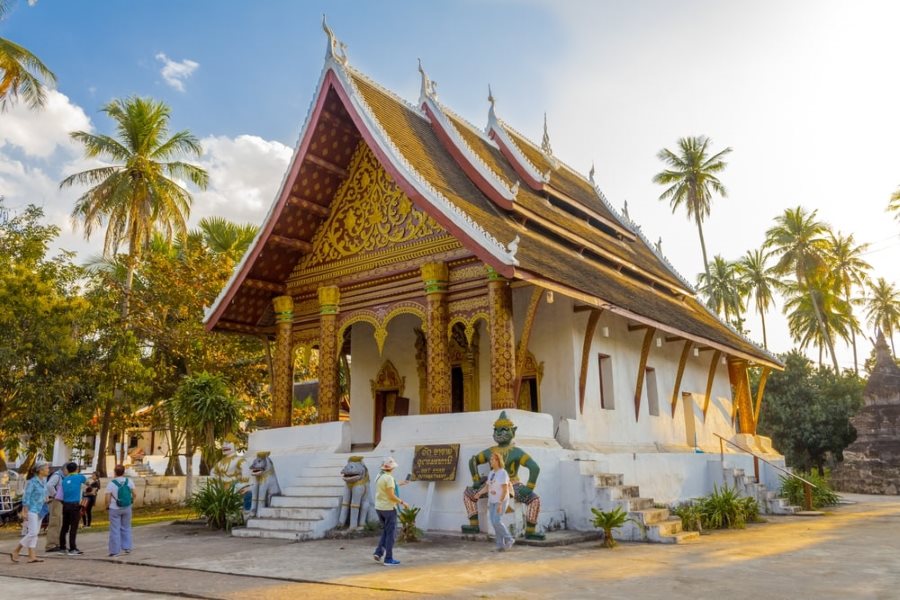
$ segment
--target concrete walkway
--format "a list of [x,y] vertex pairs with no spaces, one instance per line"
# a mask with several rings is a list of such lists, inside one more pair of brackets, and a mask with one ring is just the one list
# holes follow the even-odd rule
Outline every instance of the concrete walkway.
[[233,538],[189,526],[157,525],[136,529],[136,550],[127,557],[107,559],[104,533],[87,533],[79,537],[84,557],[50,557],[41,565],[12,564],[8,558],[0,561],[0,587],[3,597],[42,597],[50,589],[70,597],[114,598],[181,596],[199,598],[421,598],[425,597],[536,598],[572,598],[761,599],[898,598],[900,587],[900,497],[845,496],[858,503],[835,508],[822,518],[770,517],[769,522],[738,531],[715,532],[687,545],[622,544],[611,552],[593,542],[554,548],[519,547],[501,555],[490,553],[491,544],[439,538],[397,548],[395,555],[404,564],[387,568],[370,559],[374,539],[333,540],[299,543]]

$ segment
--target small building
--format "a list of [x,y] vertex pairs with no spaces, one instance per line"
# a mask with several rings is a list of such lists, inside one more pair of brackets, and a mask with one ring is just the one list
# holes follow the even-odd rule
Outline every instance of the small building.
[[[780,361],[724,324],[699,301],[694,290],[647,240],[635,223],[612,208],[590,173],[587,178],[554,156],[546,126],[540,145],[526,138],[498,117],[500,103],[490,96],[486,128],[475,127],[440,102],[434,85],[420,65],[421,94],[414,104],[379,85],[350,65],[343,45],[328,31],[328,50],[315,97],[283,183],[254,242],[205,318],[207,329],[275,339],[274,429],[252,435],[251,450],[270,449],[285,490],[294,476],[311,485],[311,467],[340,466],[352,450],[375,459],[391,454],[408,466],[415,444],[461,443],[459,477],[435,491],[429,526],[453,530],[466,520],[460,496],[468,481],[467,457],[491,445],[491,424],[504,409],[519,427],[516,441],[542,464],[536,491],[542,496],[541,522],[544,527],[583,527],[586,507],[595,503],[579,480],[611,471],[665,503],[709,492],[718,475],[709,476],[709,451],[720,462],[721,437],[784,464],[767,440],[754,435],[763,391],[752,397],[747,371],[781,369]],[[318,348],[318,425],[290,427],[293,353],[300,348]],[[339,422],[338,362],[349,356],[350,392],[349,422]],[[426,493],[411,486],[403,495],[420,505]],[[752,456],[738,452],[733,460],[750,468]]]

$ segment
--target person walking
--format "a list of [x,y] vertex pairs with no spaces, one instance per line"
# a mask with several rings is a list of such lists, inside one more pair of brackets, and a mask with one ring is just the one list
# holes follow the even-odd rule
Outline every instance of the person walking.
[[106,503],[109,513],[109,528],[108,549],[110,558],[116,556],[123,552],[127,554],[132,551],[132,531],[131,527],[132,517],[134,481],[124,476],[125,469],[123,465],[116,465],[114,469],[114,477],[108,484],[106,488]]
[[65,467],[67,473],[61,484],[62,490],[63,512],[62,527],[59,534],[59,546],[62,552],[66,549],[66,537],[68,534],[68,555],[72,556],[84,554],[77,547],[76,540],[81,511],[82,490],[87,481],[86,477],[78,472],[78,465],[74,462],[68,462]]
[[22,514],[24,522],[24,535],[10,555],[12,561],[18,563],[20,553],[23,548],[27,549],[28,555],[27,563],[45,562],[36,556],[35,550],[40,529],[40,516],[43,507],[47,500],[46,495],[46,482],[49,471],[49,465],[42,462],[34,465],[29,473],[22,501]]
[[82,524],[84,528],[89,528],[92,524],[92,511],[96,503],[97,498],[101,485],[99,476],[95,470],[91,475],[84,491],[84,497],[82,501]]
[[502,552],[512,547],[514,541],[502,519],[507,509],[512,487],[508,473],[504,468],[504,458],[497,452],[492,452],[490,459],[491,470],[488,477],[488,511],[495,533],[495,552]]
[[61,495],[59,495],[61,488],[61,484],[64,477],[64,469],[58,469],[51,474],[48,479],[46,485],[47,507],[49,507],[49,516],[46,541],[45,546],[45,552],[54,552],[61,551],[59,543],[59,535],[62,524],[62,512],[63,504]]
[[400,561],[393,559],[393,549],[397,519],[396,509],[398,505],[408,508],[408,504],[398,497],[398,486],[392,474],[394,470],[398,465],[392,457],[388,457],[381,466],[381,471],[376,479],[375,485],[376,489],[375,508],[383,528],[381,536],[373,555],[374,560],[378,562],[384,559],[383,564],[387,566],[399,565]]

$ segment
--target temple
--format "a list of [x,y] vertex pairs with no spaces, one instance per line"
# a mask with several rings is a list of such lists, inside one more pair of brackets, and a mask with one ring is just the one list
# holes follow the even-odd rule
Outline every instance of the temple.
[[[553,155],[546,123],[541,144],[530,141],[498,117],[499,104],[490,93],[486,128],[477,128],[443,105],[420,63],[421,91],[415,104],[402,99],[350,66],[345,47],[327,27],[327,52],[317,91],[284,180],[255,241],[206,316],[207,329],[274,339],[272,429],[252,435],[251,450],[270,450],[281,479],[297,478],[295,488],[316,487],[315,474],[335,465],[335,477],[351,450],[371,458],[391,454],[408,466],[415,444],[461,443],[460,464],[491,441],[491,424],[504,409],[519,428],[516,442],[541,464],[542,528],[578,527],[583,506],[597,505],[590,490],[566,499],[567,487],[586,489],[579,480],[610,472],[653,493],[657,501],[672,501],[707,492],[719,475],[710,475],[709,459],[720,459],[720,436],[779,461],[767,440],[755,435],[766,374],[781,363],[718,319],[627,216],[612,208],[591,175],[585,177]],[[290,427],[294,355],[318,349],[318,425]],[[430,503],[427,526],[454,530],[467,517],[460,502],[465,476],[440,485]],[[748,370],[761,369],[762,386],[752,393]],[[413,503],[424,503],[424,489],[403,490]],[[281,486],[290,497],[291,480]]]

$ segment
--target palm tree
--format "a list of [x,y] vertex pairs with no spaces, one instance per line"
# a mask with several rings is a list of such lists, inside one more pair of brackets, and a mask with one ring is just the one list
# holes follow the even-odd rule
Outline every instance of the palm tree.
[[893,332],[900,328],[900,293],[893,284],[889,284],[884,278],[878,278],[877,282],[870,288],[870,296],[866,299],[867,317],[868,321],[877,330],[879,329],[890,338],[892,353],[896,357],[896,352],[894,347]]
[[[870,245],[865,243],[857,245],[852,234],[845,236],[838,233],[830,236],[827,252],[828,264],[828,271],[837,281],[844,295],[845,301],[852,309],[851,290],[854,285],[863,286],[869,281],[868,272],[872,266],[862,258]],[[856,339],[857,322],[851,330],[851,343],[853,351],[854,365],[854,371],[858,376],[858,365]]]
[[830,353],[835,373],[840,373],[832,340],[826,328],[822,309],[814,292],[816,286],[814,282],[823,278],[825,270],[825,252],[827,245],[826,234],[830,231],[826,223],[816,220],[816,210],[809,213],[799,206],[793,209],[785,209],[784,213],[775,219],[776,224],[767,231],[764,247],[772,249],[772,254],[780,257],[774,268],[775,272],[782,275],[794,273],[800,291],[809,295],[810,307],[816,320],[820,334]]
[[[793,339],[804,349],[810,345],[819,348],[819,365],[822,365],[822,351],[835,336],[849,341],[852,330],[858,326],[853,316],[851,305],[841,297],[839,288],[831,281],[818,279],[811,281],[810,287],[802,287],[794,281],[784,285],[785,297],[784,311],[788,317],[788,325]],[[824,328],[820,328],[817,313],[820,310],[824,316]]]
[[715,175],[724,170],[727,164],[721,159],[733,150],[729,147],[711,156],[706,155],[710,141],[706,136],[682,138],[678,140],[679,154],[663,148],[658,154],[658,158],[670,167],[654,176],[653,182],[669,187],[660,195],[659,200],[669,200],[673,213],[680,206],[684,206],[689,217],[696,222],[700,239],[704,268],[709,279],[708,259],[701,222],[710,215],[712,192],[719,193],[723,198],[727,196],[726,189]]
[[888,212],[895,212],[895,218],[900,219],[900,188],[892,194],[888,207]]
[[213,253],[226,256],[232,265],[241,259],[256,235],[258,227],[252,224],[238,224],[218,216],[203,218],[199,223],[197,228],[207,248]]
[[[101,109],[116,122],[117,138],[80,131],[72,132],[71,137],[84,145],[86,158],[104,158],[113,163],[71,175],[60,183],[61,188],[78,184],[92,186],[77,200],[72,213],[73,222],[83,224],[85,238],[89,239],[94,230],[105,223],[104,256],[115,256],[123,243],[127,245],[125,260],[126,271],[121,311],[122,322],[127,329],[130,296],[138,260],[150,243],[154,232],[161,231],[167,241],[176,233],[185,233],[191,202],[190,193],[170,177],[180,177],[189,180],[202,189],[207,185],[208,175],[202,168],[177,160],[183,155],[199,156],[202,151],[197,139],[187,130],[168,136],[169,106],[151,99],[133,97],[125,100],[116,99]],[[113,399],[121,400],[121,391],[106,400],[101,424],[98,454],[101,475],[105,474],[104,459]]]
[[763,344],[767,350],[767,336],[765,314],[774,302],[774,292],[779,289],[781,285],[780,280],[776,277],[774,268],[767,266],[768,254],[759,249],[747,252],[740,260],[737,265],[738,278],[748,297],[753,296],[756,308],[761,317]]
[[[56,81],[55,75],[33,54],[22,46],[4,38],[0,38],[0,111],[5,111],[11,102],[17,99],[21,95],[28,105],[33,109],[42,107],[46,100],[45,85],[54,85]],[[7,0],[0,0],[0,20],[10,11],[11,3]]]
[[742,329],[743,320],[741,314],[744,309],[742,287],[738,279],[736,264],[725,260],[720,255],[716,255],[708,267],[706,273],[701,273],[698,277],[698,289],[707,297],[707,306],[721,316],[728,322],[732,322],[738,329]]

